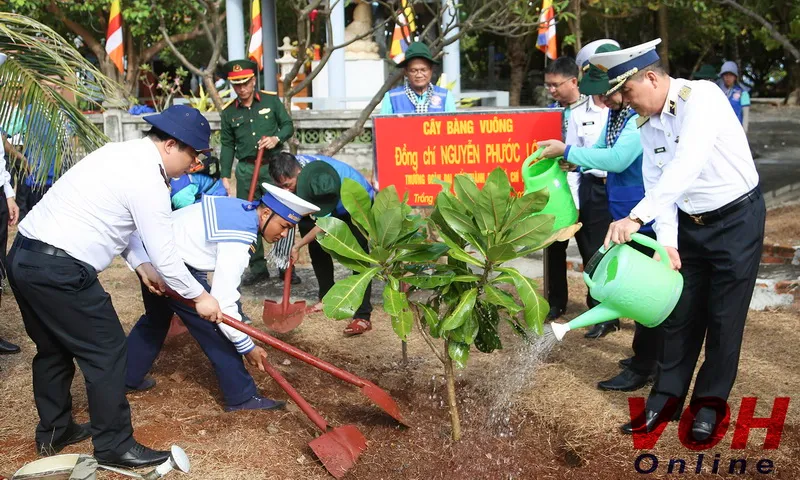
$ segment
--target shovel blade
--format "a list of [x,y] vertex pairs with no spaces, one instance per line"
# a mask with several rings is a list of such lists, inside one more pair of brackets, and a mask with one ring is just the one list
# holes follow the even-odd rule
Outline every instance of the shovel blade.
[[404,420],[400,411],[399,407],[392,397],[384,390],[372,383],[367,381],[361,388],[361,392],[385,412],[402,424],[406,426],[410,426],[410,424]]
[[349,469],[353,467],[357,459],[366,447],[366,440],[362,433],[353,425],[344,425],[330,430],[310,442],[309,446],[331,475],[338,479],[343,477]]
[[286,333],[298,327],[303,322],[306,305],[306,301],[300,301],[287,304],[284,312],[284,304],[269,300],[265,300],[262,316],[262,319],[265,325],[269,330],[279,333]]

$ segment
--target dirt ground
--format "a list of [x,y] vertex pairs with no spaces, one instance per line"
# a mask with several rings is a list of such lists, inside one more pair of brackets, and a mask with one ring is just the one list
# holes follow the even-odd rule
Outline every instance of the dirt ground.
[[[618,373],[617,361],[630,355],[633,324],[625,321],[622,330],[597,341],[584,339],[581,331],[572,332],[539,364],[534,350],[504,329],[504,350],[487,355],[473,351],[467,368],[458,372],[459,409],[462,418],[463,440],[452,443],[441,365],[417,333],[412,333],[408,348],[409,363],[403,366],[400,345],[385,314],[376,308],[372,330],[361,337],[343,338],[341,331],[345,324],[314,315],[282,339],[377,383],[395,398],[412,428],[401,427],[353,387],[279,352],[269,350],[271,360],[286,377],[332,425],[356,425],[369,444],[346,479],[632,479],[644,476],[635,469],[636,458],[645,454],[639,468],[649,470],[655,457],[659,464],[647,478],[760,478],[756,463],[767,458],[774,464],[771,478],[800,479],[800,416],[794,402],[800,394],[799,310],[789,308],[749,314],[738,378],[731,397],[732,425],[720,443],[706,451],[694,451],[679,444],[676,422],[669,424],[653,450],[634,450],[631,438],[620,434],[617,427],[628,420],[628,397],[646,397],[647,388],[630,394],[597,391],[595,383]],[[129,396],[136,438],[150,447],[165,448],[174,443],[184,447],[193,463],[189,479],[330,479],[307,445],[319,432],[293,404],[285,412],[225,412],[210,364],[190,335],[182,335],[168,340],[151,374],[159,382],[153,390]],[[33,432],[38,417],[32,399],[30,364],[36,348],[25,334],[16,305],[8,292],[0,306],[0,336],[23,347],[22,354],[0,357],[0,475],[9,476],[23,464],[35,459]],[[763,451],[765,430],[753,430],[745,450],[730,449],[736,417],[742,397],[758,397],[756,416],[768,417],[775,397],[791,397],[780,448]],[[118,261],[100,275],[126,329],[130,329],[143,311],[135,275]],[[768,231],[783,244],[796,244],[798,229],[786,231],[779,225],[798,216],[784,212],[770,217]],[[578,275],[570,278],[571,298],[567,318],[582,313],[586,290]],[[85,391],[79,374],[73,385],[75,417],[80,421],[88,420]],[[262,394],[275,398],[288,398],[266,374],[251,370]],[[670,459],[685,460],[685,474],[666,474]],[[92,453],[90,441],[65,448],[64,453]],[[746,459],[745,474],[728,473],[730,461]],[[254,319],[260,318],[260,303],[250,299],[244,306]],[[704,454],[702,473],[694,474],[699,454]],[[711,473],[716,454],[720,454],[718,474]],[[125,478],[103,473],[99,478]]]
[[777,244],[785,246],[800,246],[800,206],[795,205],[771,209],[767,218],[765,232],[765,244]]

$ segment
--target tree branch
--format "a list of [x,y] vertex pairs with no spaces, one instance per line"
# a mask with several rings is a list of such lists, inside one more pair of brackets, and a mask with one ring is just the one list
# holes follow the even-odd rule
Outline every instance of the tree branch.
[[795,63],[800,63],[800,50],[795,46],[791,42],[787,37],[780,33],[774,25],[757,13],[742,5],[741,5],[734,0],[714,0],[718,3],[729,6],[760,23],[769,33],[774,39],[783,45],[786,50],[790,52],[795,59]]

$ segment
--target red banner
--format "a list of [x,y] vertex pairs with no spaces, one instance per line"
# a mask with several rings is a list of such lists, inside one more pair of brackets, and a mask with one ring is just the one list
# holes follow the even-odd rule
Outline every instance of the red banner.
[[523,162],[535,149],[536,141],[562,138],[562,110],[540,109],[527,110],[468,113],[395,116],[377,116],[373,118],[373,132],[375,148],[377,187],[394,185],[401,196],[408,191],[410,206],[431,206],[441,187],[433,181],[437,179],[452,183],[454,174],[465,173],[471,175],[480,187],[491,171],[500,166],[507,171],[513,188],[521,194],[524,189],[520,170]]

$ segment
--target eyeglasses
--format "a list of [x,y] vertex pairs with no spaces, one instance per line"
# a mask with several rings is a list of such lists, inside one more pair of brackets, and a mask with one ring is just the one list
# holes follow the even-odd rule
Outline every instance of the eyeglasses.
[[556,89],[565,83],[569,81],[575,77],[571,77],[559,83],[545,83],[544,86],[547,90],[554,90]]
[[419,74],[422,75],[426,75],[432,70],[428,68],[420,68],[418,69],[411,69],[407,70],[408,72],[411,76],[415,76]]

